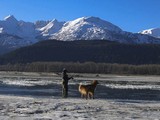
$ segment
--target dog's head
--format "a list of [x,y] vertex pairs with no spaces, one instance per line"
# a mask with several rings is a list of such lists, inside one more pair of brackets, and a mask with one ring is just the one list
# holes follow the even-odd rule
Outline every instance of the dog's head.
[[93,83],[95,85],[99,84],[100,83],[96,80],[94,80]]

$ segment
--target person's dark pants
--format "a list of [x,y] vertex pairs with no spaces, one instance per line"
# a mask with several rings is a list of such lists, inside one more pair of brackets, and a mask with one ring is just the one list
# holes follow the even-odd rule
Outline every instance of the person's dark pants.
[[67,98],[68,96],[68,84],[63,83],[62,86],[62,97]]

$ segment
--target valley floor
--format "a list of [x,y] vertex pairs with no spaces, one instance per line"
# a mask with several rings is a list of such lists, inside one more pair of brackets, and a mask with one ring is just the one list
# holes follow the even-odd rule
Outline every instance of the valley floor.
[[[61,78],[58,74],[46,73],[29,73],[7,72],[0,72],[0,119],[3,120],[76,120],[74,119],[81,120],[159,120],[160,116],[160,83],[159,76],[147,76],[149,77],[141,76],[128,76],[106,75],[82,74],[74,74],[74,80],[70,82],[69,87],[69,97],[65,99],[61,98]],[[81,82],[85,84],[91,82],[89,81],[95,79],[100,80],[100,84],[97,86],[96,93],[96,99],[90,100],[81,99],[77,89],[79,83]]]

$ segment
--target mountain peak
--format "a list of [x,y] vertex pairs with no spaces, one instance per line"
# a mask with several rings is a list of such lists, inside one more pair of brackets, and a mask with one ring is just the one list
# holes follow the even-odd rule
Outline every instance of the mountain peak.
[[3,19],[6,21],[16,21],[17,23],[17,20],[13,15],[9,15]]
[[74,20],[75,21],[80,22],[78,21],[89,22],[93,22],[101,20],[100,18],[91,16],[84,16],[86,17],[81,17]]
[[85,18],[84,16],[85,20],[95,21],[102,20],[98,17],[90,16],[86,17]]
[[48,35],[53,34],[59,31],[62,27],[64,23],[63,22],[59,22],[57,19],[53,19],[53,20],[49,22],[46,26],[43,27],[39,30],[43,33],[42,34]]
[[50,22],[58,22],[58,20],[56,19],[54,19]]
[[[118,26],[114,25],[111,23],[107,21],[101,19],[97,17],[90,16],[88,17],[82,17],[66,23],[65,24],[63,29],[61,29],[60,34],[64,35],[68,34],[68,36],[72,36],[74,40],[75,39],[77,38],[74,36],[82,37],[84,39],[87,35],[87,39],[92,39],[89,37],[94,36],[94,38],[99,39],[97,38],[101,38],[101,34],[103,36],[102,39],[103,39],[105,35],[106,37],[106,31],[111,32],[113,32],[118,33],[122,31]],[[60,38],[62,39],[66,39],[66,36],[62,37],[64,38]],[[74,34],[76,35],[73,35]],[[70,40],[70,37],[69,38]]]

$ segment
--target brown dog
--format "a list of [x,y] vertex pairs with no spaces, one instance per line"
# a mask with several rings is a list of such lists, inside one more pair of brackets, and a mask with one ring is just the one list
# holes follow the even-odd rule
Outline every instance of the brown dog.
[[92,97],[94,100],[94,92],[97,85],[98,84],[99,84],[97,80],[94,80],[91,84],[85,85],[80,84],[79,87],[79,91],[81,94],[82,99],[85,95],[86,99],[89,98],[91,99]]

